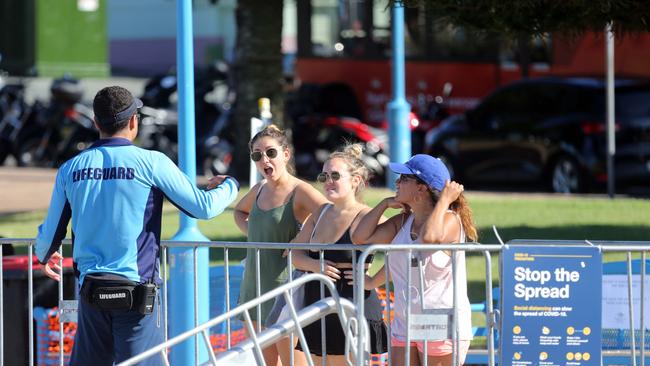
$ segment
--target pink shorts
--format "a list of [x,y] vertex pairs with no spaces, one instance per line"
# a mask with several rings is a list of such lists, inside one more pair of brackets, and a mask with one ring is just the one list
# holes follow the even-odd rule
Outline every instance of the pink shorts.
[[[453,350],[453,344],[452,340],[442,340],[438,341],[427,341],[427,356],[445,356],[451,354]],[[470,342],[469,340],[459,340],[459,348],[460,364],[463,364],[469,348]],[[391,345],[394,347],[405,347],[407,342],[391,337]],[[424,353],[423,341],[412,341],[411,346],[413,347],[417,346],[417,348],[420,353]]]

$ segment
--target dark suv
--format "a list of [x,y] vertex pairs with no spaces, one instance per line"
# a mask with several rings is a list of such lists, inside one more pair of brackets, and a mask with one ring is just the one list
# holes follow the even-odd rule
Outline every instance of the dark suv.
[[[426,151],[445,160],[456,179],[468,182],[542,182],[553,191],[566,193],[588,191],[602,188],[607,180],[606,157],[606,105],[604,80],[589,78],[541,78],[521,81],[502,87],[487,97],[475,108],[463,114],[450,117],[443,121],[439,127],[429,132],[426,137]],[[615,173],[617,186],[650,183],[650,83],[631,80],[617,80],[615,84],[615,122],[616,140]]]

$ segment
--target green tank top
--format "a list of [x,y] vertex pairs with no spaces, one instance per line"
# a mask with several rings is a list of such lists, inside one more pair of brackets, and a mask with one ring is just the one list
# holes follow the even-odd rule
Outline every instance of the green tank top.
[[[257,201],[262,188],[260,188],[248,218],[248,242],[266,242],[287,243],[294,238],[299,231],[299,225],[293,213],[293,207],[294,193],[292,193],[287,203],[278,207],[267,210],[263,210],[258,207]],[[285,283],[287,278],[287,259],[282,256],[283,250],[272,250],[264,249],[259,251],[260,274],[260,294],[263,294]],[[248,249],[245,261],[245,269],[240,291],[239,304],[245,303],[257,297],[255,284],[256,272],[255,249]],[[273,305],[273,300],[262,304],[261,309],[261,322],[265,321]],[[250,312],[251,319],[257,321],[257,310],[253,308]]]

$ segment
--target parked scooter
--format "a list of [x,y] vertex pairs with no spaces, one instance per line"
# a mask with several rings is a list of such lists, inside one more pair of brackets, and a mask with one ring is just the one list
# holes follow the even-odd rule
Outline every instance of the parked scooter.
[[[357,114],[358,108],[355,104],[354,94],[346,91],[344,84],[336,83],[321,86],[310,84],[303,85],[287,99],[287,113],[294,121],[292,129],[296,170],[299,176],[309,179],[314,179],[321,170],[323,164],[327,159],[330,153],[338,149],[347,142],[364,144],[364,150],[362,158],[372,173],[371,182],[379,184],[383,184],[385,180],[386,168],[389,161],[386,131],[368,126],[359,119],[348,114]],[[349,95],[345,99],[340,95]]]
[[387,148],[387,134],[383,131],[369,126],[354,118],[342,116],[333,116],[311,115],[302,118],[293,125],[293,142],[295,150],[295,162],[297,174],[302,177],[309,179],[315,179],[331,152],[335,151],[347,142],[364,144],[364,150],[361,158],[371,172],[371,181],[380,184],[384,182],[387,164],[389,160]]
[[80,102],[83,95],[83,91],[79,81],[68,76],[54,80],[50,88],[51,96],[49,105],[44,106],[39,102],[35,102],[29,115],[21,127],[16,148],[19,166],[33,166],[56,167],[81,152],[99,138],[99,134],[93,124],[93,110]]
[[[412,154],[424,153],[425,141],[425,137],[428,131],[438,126],[442,120],[450,115],[448,107],[448,98],[451,94],[453,88],[451,83],[447,82],[443,86],[441,94],[434,97],[421,92],[418,94],[409,114],[408,121],[411,134],[411,148]],[[388,130],[390,124],[385,119],[380,125],[381,129]]]
[[[0,69],[0,165],[3,165],[7,157],[15,154],[15,147],[18,137],[18,133],[24,121],[25,115],[28,114],[29,107],[24,100],[24,86],[22,82],[10,83],[8,80],[8,73]],[[0,54],[0,63],[2,59],[2,54]]]
[[423,153],[425,145],[425,135],[432,129],[437,127],[441,121],[450,115],[448,105],[448,99],[452,93],[453,87],[451,83],[445,82],[441,94],[432,98],[420,93],[417,98],[417,103],[415,107],[416,113],[411,112],[410,122],[411,126],[412,150],[413,154]]
[[12,155],[16,156],[16,150],[19,133],[21,129],[30,113],[31,107],[24,101],[24,86],[22,83],[8,84],[3,83],[0,86],[0,165],[4,164],[6,158]]
[[140,120],[138,134],[138,145],[143,148],[158,151],[168,156],[172,160],[177,161],[178,155],[177,132],[178,116],[176,111],[168,109],[154,108],[145,105],[139,110],[140,116]]

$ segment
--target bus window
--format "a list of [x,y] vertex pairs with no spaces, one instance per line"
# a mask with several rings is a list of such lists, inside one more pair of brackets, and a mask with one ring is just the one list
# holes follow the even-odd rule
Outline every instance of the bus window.
[[386,58],[389,56],[388,51],[390,49],[391,25],[391,17],[390,10],[384,2],[380,1],[374,1],[372,11],[373,16],[372,19],[372,45],[374,45],[372,55],[377,57]]
[[497,37],[486,32],[472,31],[466,28],[452,24],[448,19],[437,15],[433,6],[427,2],[416,7],[405,7],[405,48],[406,56],[411,59],[422,60],[450,61],[493,62],[497,59],[498,46]]
[[338,0],[313,0],[312,5],[311,30],[311,52],[314,56],[331,57],[336,55],[336,45],[338,38],[339,29]]
[[305,43],[299,44],[301,54],[318,57],[333,58],[349,57],[356,58],[370,58],[385,57],[384,51],[390,39],[390,14],[383,2],[368,0],[312,0],[307,4],[298,4],[303,10],[298,10],[299,20],[308,17],[310,26],[308,38]]
[[551,62],[552,44],[552,39],[550,34],[546,34],[533,36],[528,39],[524,38],[526,46],[522,49],[519,39],[505,37],[501,40],[499,60],[503,67],[514,67],[525,62],[530,63],[535,69],[544,70],[548,68]]

